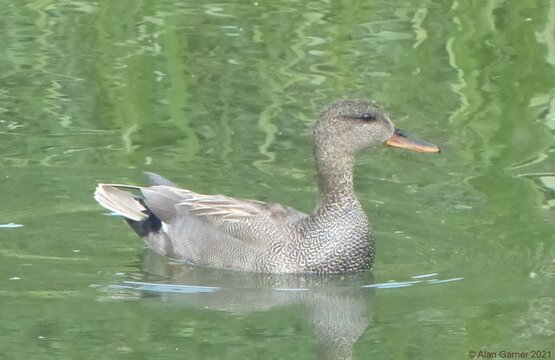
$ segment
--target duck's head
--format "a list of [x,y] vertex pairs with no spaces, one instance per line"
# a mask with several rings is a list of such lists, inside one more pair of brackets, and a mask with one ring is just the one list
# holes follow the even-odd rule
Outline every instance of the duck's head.
[[353,156],[364,149],[377,147],[385,144],[390,146],[402,148],[418,152],[431,153],[439,153],[441,148],[431,143],[410,138],[394,125],[382,108],[373,101],[357,100],[340,100],[329,105],[323,109],[313,131],[314,135],[315,147],[320,154],[333,153],[337,156],[338,152]]

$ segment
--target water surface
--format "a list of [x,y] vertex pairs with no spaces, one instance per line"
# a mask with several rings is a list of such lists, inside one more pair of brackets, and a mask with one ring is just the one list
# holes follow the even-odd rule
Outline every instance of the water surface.
[[[3,310],[0,357],[10,359],[319,359],[323,358],[386,359],[467,359],[469,351],[552,351],[555,332],[555,90],[555,3],[551,1],[411,1],[274,2],[72,1],[0,1],[2,7],[0,69],[0,301]],[[442,155],[428,156],[387,149],[362,156],[355,172],[356,191],[377,232],[377,255],[374,271],[362,274],[324,277],[279,277],[214,271],[176,264],[144,250],[140,241],[120,219],[109,216],[92,200],[96,182],[143,183],[142,170],[158,172],[195,191],[282,202],[308,212],[316,200],[309,128],[322,105],[344,96],[373,98],[385,106],[397,125],[409,133],[442,146]]]

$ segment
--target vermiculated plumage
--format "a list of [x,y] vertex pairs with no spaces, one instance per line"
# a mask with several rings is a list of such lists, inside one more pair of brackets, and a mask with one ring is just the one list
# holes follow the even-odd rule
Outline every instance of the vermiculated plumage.
[[[314,152],[320,192],[319,204],[311,215],[305,214],[285,205],[233,198],[221,195],[204,195],[176,187],[172,182],[157,174],[147,173],[154,185],[149,187],[99,184],[94,197],[102,206],[123,216],[135,231],[154,251],[175,259],[209,267],[272,273],[333,273],[362,271],[370,268],[374,257],[374,235],[367,217],[355,195],[353,184],[353,169],[355,156],[362,150],[385,144],[422,152],[439,152],[439,148],[433,144],[409,139],[396,128],[380,107],[373,102],[358,100],[341,100],[330,105],[324,109],[314,127]],[[137,195],[123,190],[136,190]]]

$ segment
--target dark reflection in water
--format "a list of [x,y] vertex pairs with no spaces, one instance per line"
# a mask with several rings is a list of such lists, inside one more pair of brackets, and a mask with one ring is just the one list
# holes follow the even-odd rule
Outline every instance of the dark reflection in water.
[[141,268],[146,273],[145,282],[126,282],[111,288],[126,291],[137,291],[144,297],[158,296],[162,299],[194,308],[243,313],[269,310],[278,306],[296,305],[305,306],[306,319],[312,328],[318,343],[318,359],[351,359],[354,344],[372,322],[372,309],[374,290],[362,287],[373,282],[373,276],[371,272],[357,274],[329,275],[294,275],[260,274],[217,270],[179,264],[173,264],[166,259],[150,251],[146,251],[141,261]]

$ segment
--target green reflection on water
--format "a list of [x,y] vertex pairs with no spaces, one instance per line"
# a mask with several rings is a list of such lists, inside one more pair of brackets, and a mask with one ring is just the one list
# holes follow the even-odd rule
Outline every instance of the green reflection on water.
[[554,70],[555,2],[538,0],[523,2],[418,1],[411,3],[367,1],[317,2],[159,2],[0,1],[3,9],[0,62],[0,111],[1,223],[23,224],[22,228],[0,228],[0,303],[8,311],[2,319],[5,330],[0,338],[0,358],[271,358],[318,358],[322,330],[303,317],[307,312],[299,303],[239,314],[225,310],[204,309],[139,292],[117,293],[106,289],[125,280],[171,282],[175,276],[151,270],[138,260],[143,251],[139,242],[121,220],[104,216],[90,196],[97,181],[142,183],[141,170],[157,171],[196,191],[282,202],[310,212],[315,198],[309,128],[321,105],[342,96],[372,97],[385,105],[400,127],[419,137],[438,143],[444,150],[440,156],[426,157],[388,149],[361,157],[355,174],[357,190],[378,234],[378,251],[374,274],[376,282],[407,281],[414,275],[438,272],[440,279],[463,277],[459,282],[380,290],[365,300],[373,315],[353,349],[353,358],[440,359],[464,356],[471,350],[509,351],[547,350],[554,332],[554,187]]

